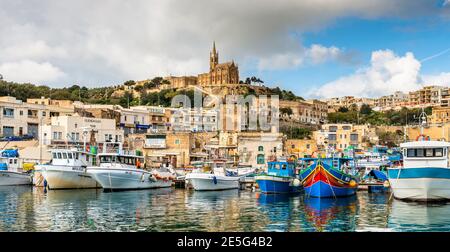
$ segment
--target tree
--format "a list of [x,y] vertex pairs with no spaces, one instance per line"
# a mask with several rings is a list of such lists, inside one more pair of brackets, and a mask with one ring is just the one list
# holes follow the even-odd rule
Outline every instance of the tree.
[[279,110],[281,114],[285,114],[289,115],[289,116],[293,114],[293,112],[291,108],[289,107],[285,107],[287,108],[280,108]]
[[136,84],[134,80],[131,80],[124,82],[124,85],[130,87],[128,86],[132,86]]
[[346,107],[339,107],[338,112],[340,112],[345,113],[349,111],[350,110]]
[[371,107],[367,104],[362,104],[361,108],[360,109],[360,113],[364,115],[368,115],[372,113],[372,111]]

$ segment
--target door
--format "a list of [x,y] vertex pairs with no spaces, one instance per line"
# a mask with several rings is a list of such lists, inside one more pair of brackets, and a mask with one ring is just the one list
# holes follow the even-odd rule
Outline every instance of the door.
[[14,136],[14,127],[7,126],[3,126],[3,136],[5,137],[9,137]]

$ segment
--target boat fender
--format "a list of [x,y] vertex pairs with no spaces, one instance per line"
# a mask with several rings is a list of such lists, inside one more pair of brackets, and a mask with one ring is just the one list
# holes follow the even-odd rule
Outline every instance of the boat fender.
[[145,180],[145,174],[143,173],[141,177],[141,182],[144,182]]
[[216,184],[217,184],[217,179],[215,175],[213,178],[213,183]]
[[150,181],[153,182],[157,182],[157,178],[156,178],[152,175],[150,175],[149,178]]
[[390,187],[390,184],[388,180],[386,180],[383,184],[384,187],[386,188]]
[[357,184],[355,180],[351,180],[349,183],[350,188],[351,187],[353,187],[357,186]]
[[293,186],[295,187],[299,187],[300,185],[300,180],[298,179],[294,179],[293,182]]
[[44,188],[47,188],[48,184],[47,185],[47,181],[48,180],[44,179],[44,184],[43,182]]

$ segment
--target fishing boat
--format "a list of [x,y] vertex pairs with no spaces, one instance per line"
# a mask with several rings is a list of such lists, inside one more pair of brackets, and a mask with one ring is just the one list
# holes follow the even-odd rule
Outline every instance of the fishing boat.
[[231,162],[227,162],[226,160],[215,160],[211,162],[208,162],[204,167],[194,170],[190,173],[186,175],[186,179],[191,186],[197,191],[211,191],[218,190],[239,189],[239,182],[241,178],[238,173],[227,171],[230,166]]
[[96,163],[96,150],[94,147],[90,147],[90,151],[86,151],[83,149],[78,148],[62,149],[54,149],[50,150],[52,158],[49,163],[36,165],[36,170],[40,172],[44,180],[43,184],[47,186],[50,190],[63,189],[85,189],[100,188],[100,185],[86,172],[86,168]]
[[[111,152],[106,145],[103,152],[98,154],[99,162],[100,162],[99,166],[91,166],[87,167],[87,173],[101,185],[103,189],[107,191],[147,189],[158,188],[171,187],[172,181],[177,177],[168,169],[161,168],[157,170],[150,171],[143,169],[144,159],[140,151],[127,151],[122,149],[122,143],[110,143],[113,145]],[[114,145],[119,148],[115,150]]]
[[362,178],[362,179],[359,184],[359,190],[363,187],[367,189],[369,193],[383,193],[389,191],[389,186],[385,183],[388,179],[386,171],[380,170],[376,167],[372,169]]
[[300,181],[295,175],[296,163],[292,160],[283,160],[277,161],[268,162],[268,168],[267,173],[258,174],[255,179],[259,187],[261,192],[269,194],[272,193],[293,193],[300,192],[302,188]]
[[303,162],[312,163],[300,172],[300,178],[306,194],[307,196],[324,198],[329,197],[337,197],[350,196],[356,194],[358,183],[358,179],[353,173],[356,171],[354,169],[350,170],[349,163],[352,159],[350,158],[336,158],[331,157],[327,158],[305,158],[299,159]]
[[12,149],[10,150],[4,150],[0,151],[0,186],[23,185],[31,185],[31,174],[23,171],[21,167],[21,163],[19,159],[19,154],[17,149]]
[[421,140],[417,141],[404,143],[400,145],[403,150],[403,166],[388,168],[388,176],[390,185],[393,192],[393,196],[398,199],[423,201],[446,200],[450,200],[450,169],[448,165],[448,150],[450,146],[450,142]]
[[435,201],[450,200],[450,171],[448,154],[450,143],[445,141],[437,141],[433,140],[428,136],[424,135],[424,128],[427,124],[426,120],[427,116],[422,108],[420,130],[420,134],[417,136],[416,141],[407,142],[400,144],[403,156],[403,166],[388,168],[388,176],[393,195],[396,199],[419,201]]

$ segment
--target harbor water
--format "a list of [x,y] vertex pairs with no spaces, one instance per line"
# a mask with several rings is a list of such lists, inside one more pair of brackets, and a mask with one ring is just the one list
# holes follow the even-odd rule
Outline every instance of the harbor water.
[[100,190],[69,190],[44,192],[44,188],[34,188],[26,186],[15,186],[11,187],[0,187],[0,231],[134,231],[296,231],[305,232],[328,231],[450,231],[450,203],[440,204],[428,204],[398,201],[394,199],[389,203],[389,194],[370,194],[365,191],[358,192],[356,196],[348,198],[332,199],[307,198],[302,195],[291,196],[283,195],[265,195],[258,192],[232,190],[228,191],[200,192],[173,188],[150,190],[117,192],[111,193]]

